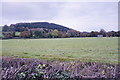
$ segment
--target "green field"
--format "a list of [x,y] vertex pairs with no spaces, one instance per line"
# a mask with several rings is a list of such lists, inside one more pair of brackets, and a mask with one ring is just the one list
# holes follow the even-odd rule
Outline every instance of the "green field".
[[118,39],[117,37],[111,38],[113,37],[109,37],[107,38],[65,38],[47,39],[14,39],[2,40],[2,56],[14,56],[18,57],[33,58],[43,59],[54,60],[63,60],[67,61],[72,60],[91,61],[95,62],[110,63],[117,63],[118,61]]

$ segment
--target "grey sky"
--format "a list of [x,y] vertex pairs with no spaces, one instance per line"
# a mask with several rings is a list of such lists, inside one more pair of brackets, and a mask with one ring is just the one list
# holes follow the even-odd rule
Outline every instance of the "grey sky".
[[116,2],[6,2],[2,3],[2,25],[6,24],[10,25],[8,24],[23,22],[41,22],[45,21],[46,22],[50,22],[62,25],[81,31],[90,31],[95,30],[93,31],[98,31],[102,28],[106,30],[106,31],[117,30],[118,30],[118,3]]

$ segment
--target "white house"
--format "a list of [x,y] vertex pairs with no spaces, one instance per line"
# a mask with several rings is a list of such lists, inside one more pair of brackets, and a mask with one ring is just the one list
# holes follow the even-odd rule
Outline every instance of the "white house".
[[103,37],[103,35],[97,35],[97,37]]

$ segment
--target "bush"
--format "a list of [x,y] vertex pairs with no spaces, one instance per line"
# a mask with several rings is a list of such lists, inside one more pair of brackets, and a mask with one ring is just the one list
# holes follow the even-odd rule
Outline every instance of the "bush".
[[50,80],[57,79],[67,80],[68,79],[74,79],[89,78],[114,78],[118,77],[115,75],[119,75],[115,70],[117,65],[104,64],[89,62],[81,62],[77,61],[68,62],[52,61],[43,60],[33,59],[21,58],[7,57],[3,57],[2,60],[2,71],[0,73],[2,80],[9,80],[7,79],[16,80],[38,80],[42,79],[42,80],[46,79]]

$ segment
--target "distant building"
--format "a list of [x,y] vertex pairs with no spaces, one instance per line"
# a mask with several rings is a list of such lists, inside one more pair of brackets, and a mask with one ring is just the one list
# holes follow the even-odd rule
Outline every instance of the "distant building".
[[97,35],[97,37],[103,37],[103,35]]

